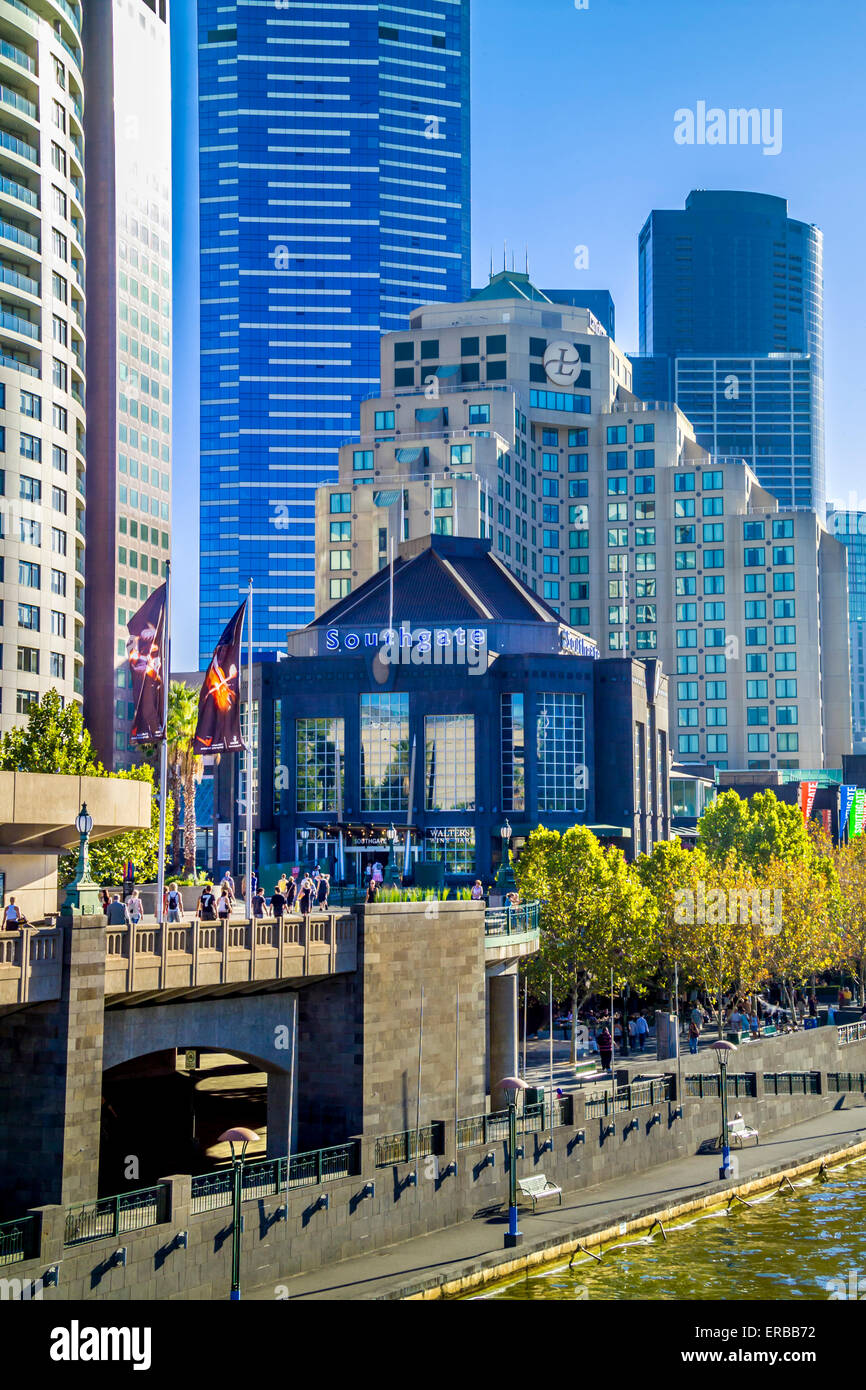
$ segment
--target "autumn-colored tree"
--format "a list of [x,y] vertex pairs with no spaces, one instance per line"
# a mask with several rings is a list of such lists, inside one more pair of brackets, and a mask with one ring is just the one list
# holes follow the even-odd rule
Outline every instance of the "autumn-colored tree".
[[817,858],[811,863],[798,859],[772,859],[767,869],[767,880],[775,899],[774,926],[767,938],[767,955],[769,970],[780,983],[794,1018],[794,987],[805,984],[810,976],[828,969],[837,953],[839,901],[837,874],[831,858]]
[[839,884],[837,931],[834,953],[834,964],[851,972],[859,981],[861,1000],[866,999],[866,836],[860,835],[852,838],[836,850],[834,857]]
[[712,879],[712,871],[703,851],[686,849],[679,838],[667,841],[657,841],[649,854],[639,856],[634,865],[634,871],[640,881],[653,897],[657,912],[656,952],[657,958],[656,976],[658,984],[667,990],[672,1008],[674,980],[677,972],[683,984],[689,982],[690,953],[693,948],[690,926],[683,921],[679,910],[685,896],[691,893],[693,902],[697,901],[699,885]]
[[[591,993],[608,989],[612,970],[615,988],[629,983],[640,987],[650,975],[655,961],[656,902],[616,849],[604,850],[588,828],[575,826],[564,833],[540,827],[531,833],[516,864],[516,876],[522,898],[541,900],[541,950],[527,966],[528,977],[540,993],[545,993],[551,974],[559,997],[570,997],[573,1019]],[[572,1060],[576,1060],[577,1030],[572,1028]]]

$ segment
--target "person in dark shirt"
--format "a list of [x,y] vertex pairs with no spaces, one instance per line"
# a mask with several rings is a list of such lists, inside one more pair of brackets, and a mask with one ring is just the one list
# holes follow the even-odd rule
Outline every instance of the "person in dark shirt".
[[279,921],[282,917],[286,909],[287,903],[286,896],[280,891],[279,886],[274,890],[271,900],[271,907],[272,915]]
[[197,915],[201,921],[215,921],[217,916],[216,911],[216,899],[213,890],[212,884],[207,883],[199,899],[197,907]]
[[297,896],[297,880],[292,876],[288,881],[284,896],[285,898],[286,911],[290,913],[294,910]]
[[265,911],[265,896],[258,888],[253,896],[252,903],[253,915],[258,918],[264,917]]
[[324,874],[319,877],[316,889],[316,904],[321,911],[325,911],[328,906],[328,900],[330,884],[329,876]]

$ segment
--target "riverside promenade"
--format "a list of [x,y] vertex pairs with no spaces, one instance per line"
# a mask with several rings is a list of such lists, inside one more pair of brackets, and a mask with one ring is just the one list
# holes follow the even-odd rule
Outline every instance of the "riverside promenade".
[[829,1155],[866,1153],[866,1105],[847,1105],[775,1132],[762,1131],[760,1144],[736,1152],[740,1175],[731,1183],[718,1182],[719,1154],[695,1155],[564,1195],[561,1208],[555,1200],[533,1214],[530,1207],[521,1207],[520,1224],[525,1243],[516,1252],[503,1250],[506,1210],[488,1210],[472,1220],[392,1246],[244,1292],[244,1297],[260,1300],[391,1300],[440,1297],[442,1287],[480,1276],[479,1281],[519,1274],[521,1261],[533,1256],[538,1264],[561,1257],[564,1244],[605,1231],[613,1241],[623,1226],[689,1203],[709,1204],[716,1195],[721,1200],[768,1175],[783,1175]]

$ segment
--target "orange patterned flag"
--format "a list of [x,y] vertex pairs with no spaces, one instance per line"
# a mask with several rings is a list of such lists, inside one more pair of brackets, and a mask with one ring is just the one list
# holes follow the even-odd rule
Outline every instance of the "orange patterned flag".
[[214,752],[237,751],[246,747],[240,730],[240,691],[241,637],[246,609],[246,599],[224,629],[204,678],[200,693],[198,719],[194,741],[194,751],[200,754]]

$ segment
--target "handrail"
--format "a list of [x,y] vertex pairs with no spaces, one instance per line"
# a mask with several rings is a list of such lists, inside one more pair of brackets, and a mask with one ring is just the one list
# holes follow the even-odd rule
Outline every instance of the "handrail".
[[487,908],[485,912],[485,936],[511,936],[537,932],[539,928],[539,903],[534,901],[513,907]]
[[122,1234],[160,1224],[168,1219],[168,1184],[160,1183],[151,1187],[97,1199],[67,1207],[63,1246],[76,1245],[107,1237],[115,1237]]
[[840,1045],[844,1045],[858,1041],[866,1040],[866,1019],[848,1024],[842,1025],[838,1027],[838,1041]]

